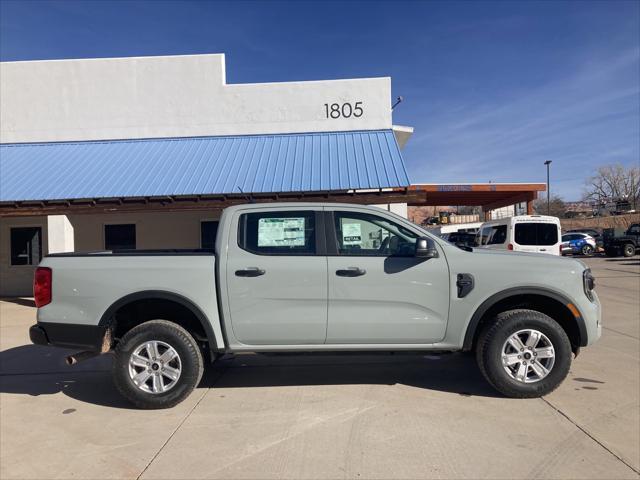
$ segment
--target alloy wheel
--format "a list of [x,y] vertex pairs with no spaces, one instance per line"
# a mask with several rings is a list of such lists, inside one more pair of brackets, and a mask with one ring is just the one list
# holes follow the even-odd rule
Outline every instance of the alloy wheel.
[[519,382],[526,383],[535,383],[547,377],[551,371],[555,362],[555,350],[549,338],[540,331],[533,329],[525,329],[516,332],[509,337],[502,346],[502,364],[504,369],[511,378]]
[[134,384],[142,391],[153,394],[165,393],[175,386],[180,378],[182,371],[182,363],[178,353],[170,344],[160,341],[147,341],[135,348],[129,359],[129,375]]

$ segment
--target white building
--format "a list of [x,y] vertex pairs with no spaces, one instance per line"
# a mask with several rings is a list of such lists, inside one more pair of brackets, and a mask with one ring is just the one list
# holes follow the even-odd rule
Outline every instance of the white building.
[[14,62],[0,63],[0,296],[30,295],[33,270],[42,256],[50,252],[101,250],[115,248],[211,248],[221,208],[248,200],[334,200],[395,206],[404,215],[412,193],[400,151],[413,129],[393,126],[391,108],[391,78],[378,78],[254,84],[226,84],[224,54],[185,56]]

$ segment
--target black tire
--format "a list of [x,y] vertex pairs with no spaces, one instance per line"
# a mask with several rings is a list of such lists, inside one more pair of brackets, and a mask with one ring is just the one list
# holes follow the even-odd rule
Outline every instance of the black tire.
[[[137,407],[143,409],[156,409],[173,407],[185,399],[199,383],[203,373],[203,359],[202,354],[196,342],[189,332],[175,323],[163,320],[152,320],[138,325],[125,334],[115,349],[115,360],[113,364],[113,377],[115,385],[121,394]],[[153,393],[145,391],[135,384],[129,372],[129,362],[133,352],[147,342],[159,342],[171,346],[180,357],[172,362],[179,362],[181,372],[178,378],[166,391],[159,393]],[[145,382],[148,389],[153,382],[152,378],[151,383]],[[166,380],[170,383],[170,379],[163,377],[162,382]]]
[[581,250],[582,255],[588,256],[592,254],[594,250],[592,246],[588,244],[584,244]]
[[631,244],[632,243],[628,243],[623,246],[622,252],[624,257],[631,257],[635,255],[635,245]]
[[[556,389],[568,374],[571,365],[572,351],[570,342],[565,332],[560,325],[547,315],[533,310],[518,309],[504,312],[498,315],[495,320],[481,333],[476,350],[476,359],[483,376],[498,391],[508,397],[517,398],[533,398],[545,395]],[[534,329],[544,334],[551,342],[555,355],[555,362],[546,377],[532,383],[525,383],[514,378],[508,374],[502,363],[502,349],[507,339],[517,332],[526,329]]]

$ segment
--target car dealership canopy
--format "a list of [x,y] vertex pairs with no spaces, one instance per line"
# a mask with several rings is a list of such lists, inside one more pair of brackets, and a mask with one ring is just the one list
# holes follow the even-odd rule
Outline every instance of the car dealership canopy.
[[470,206],[481,206],[484,212],[526,201],[528,214],[533,214],[533,202],[537,197],[539,192],[546,191],[546,185],[542,183],[468,183],[466,184],[413,184],[409,189],[413,197],[419,197],[408,201],[410,206],[443,206],[447,205]]

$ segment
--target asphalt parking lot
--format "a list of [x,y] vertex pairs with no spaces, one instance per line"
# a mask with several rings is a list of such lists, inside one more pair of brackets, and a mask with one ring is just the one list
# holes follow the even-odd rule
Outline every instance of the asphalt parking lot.
[[264,356],[246,355],[225,358],[210,368],[198,389],[181,405],[165,411],[139,411],[131,409],[118,395],[110,380],[110,356],[92,359],[72,368],[62,362],[67,351],[29,344],[27,328],[36,320],[30,299],[5,299],[0,305],[0,478],[551,478],[639,478],[640,466],[640,256],[629,259],[586,258],[593,269],[604,311],[603,337],[597,344],[582,351],[562,387],[543,399],[515,400],[500,397],[483,380],[472,357],[460,354],[411,356],[407,355]]

